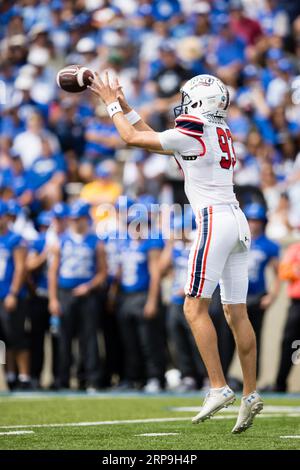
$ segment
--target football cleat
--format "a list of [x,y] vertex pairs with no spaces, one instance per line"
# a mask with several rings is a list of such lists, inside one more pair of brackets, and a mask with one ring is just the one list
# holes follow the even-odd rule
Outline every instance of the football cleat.
[[262,399],[258,393],[255,391],[250,394],[244,397],[242,397],[241,404],[237,421],[232,431],[233,434],[237,434],[245,431],[252,426],[254,418],[262,411],[263,407],[263,403]]
[[192,419],[192,424],[197,424],[206,420],[212,417],[219,411],[224,408],[226,408],[230,405],[233,404],[236,398],[234,393],[227,385],[219,389],[210,389],[206,396],[202,407],[200,412]]

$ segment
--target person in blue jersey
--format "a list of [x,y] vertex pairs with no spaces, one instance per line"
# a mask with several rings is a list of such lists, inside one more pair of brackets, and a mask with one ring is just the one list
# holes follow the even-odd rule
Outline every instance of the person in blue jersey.
[[[245,206],[245,214],[248,220],[252,238],[249,256],[249,282],[247,302],[249,317],[257,337],[257,376],[259,373],[259,369],[261,338],[264,314],[267,309],[271,306],[276,299],[280,288],[279,267],[279,259],[280,249],[278,244],[268,238],[265,234],[265,228],[267,221],[266,211],[262,205],[255,203]],[[272,283],[268,288],[266,278],[266,269],[271,267],[273,278]]]
[[134,203],[133,199],[122,194],[117,200],[115,206],[116,213],[115,214],[116,218],[110,230],[108,230],[103,239],[107,262],[107,283],[100,296],[100,326],[103,332],[105,347],[105,360],[104,385],[110,386],[112,383],[112,378],[117,376],[121,383],[123,379],[123,351],[119,325],[117,319],[119,292],[119,284],[118,280],[119,270],[119,252],[120,232],[122,232],[124,221],[128,210]]
[[[46,333],[49,329],[48,290],[47,267],[48,269],[48,253],[46,241],[46,233],[52,221],[52,211],[43,211],[38,215],[36,223],[38,230],[38,237],[29,243],[29,250],[26,264],[31,290],[31,296],[29,300],[29,308],[31,324],[30,339],[31,363],[31,372],[32,388],[37,389],[41,387],[40,381],[44,360],[44,342]],[[53,384],[56,385],[58,378],[58,351],[57,338],[52,337],[52,362]]]
[[7,347],[7,366],[6,370],[8,387],[12,388],[17,385],[22,389],[30,389],[29,352],[28,334],[25,328],[26,314],[26,301],[25,297],[26,293],[24,288],[25,270],[26,246],[24,241],[21,236],[10,230],[7,215],[7,204],[2,200],[0,200],[0,330]]
[[[256,334],[257,342],[257,376],[259,375],[260,367],[261,336],[265,311],[269,308],[276,299],[280,287],[279,268],[279,246],[265,235],[265,228],[267,221],[266,211],[263,205],[256,203],[250,203],[244,207],[244,212],[248,220],[251,233],[251,243],[249,255],[248,269],[249,275],[249,283],[247,299],[247,306],[250,320]],[[220,349],[224,349],[224,365],[225,373],[227,373],[231,364],[235,348],[234,344],[234,340],[228,327],[224,324],[225,333],[220,335],[221,341]],[[268,268],[271,268],[273,280],[270,286],[267,286],[266,273]]]
[[90,205],[83,201],[77,200],[70,207],[70,225],[68,230],[61,235],[57,246],[52,246],[52,251],[48,277],[49,287],[49,309],[51,315],[60,317],[60,381],[63,388],[69,388],[70,370],[72,359],[72,340],[75,335],[79,338],[80,357],[83,361],[86,385],[87,390],[97,388],[100,380],[100,372],[99,355],[97,339],[98,316],[97,301],[97,291],[105,283],[107,274],[105,254],[103,244],[91,230],[90,225]]
[[170,347],[170,351],[174,353],[174,362],[181,374],[181,382],[178,388],[180,392],[194,390],[202,386],[204,376],[206,376],[204,365],[198,353],[197,347],[191,331],[184,315],[183,309],[184,299],[184,287],[186,280],[189,253],[195,233],[192,229],[193,228],[192,213],[187,211],[186,213],[176,217],[173,222],[173,233],[170,239],[166,244],[161,256],[160,263],[160,268],[161,276],[164,276],[172,267],[172,274],[171,295],[167,318],[167,329]]
[[[148,226],[150,218],[146,207],[140,204],[136,208],[131,207],[127,216],[128,228],[127,236],[119,241],[120,265],[120,280],[121,296],[118,316],[125,354],[124,386],[129,388],[138,387],[145,383],[144,391],[149,392],[159,392],[164,384],[165,360],[164,324],[160,302],[160,279],[158,267],[159,260],[164,243],[158,232],[156,237],[152,237]],[[140,225],[135,232],[131,224]],[[145,210],[140,212],[140,208]]]
[[53,205],[51,210],[52,214],[52,221],[51,225],[47,231],[46,236],[46,243],[50,252],[52,246],[58,243],[58,239],[60,235],[64,233],[67,229],[69,221],[69,216],[70,212],[68,204],[64,202],[59,202]]
[[3,176],[5,185],[11,189],[13,195],[18,201],[22,206],[30,204],[32,201],[32,188],[30,187],[29,174],[28,170],[24,169],[24,167],[19,153],[13,149],[10,152],[9,166],[3,170]]
[[54,203],[59,202],[62,198],[63,185],[65,181],[66,166],[63,155],[54,153],[51,147],[49,140],[43,137],[42,142],[42,154],[38,158],[34,160],[30,168],[28,177],[30,186],[34,194],[34,198],[41,202],[45,206],[51,207]]

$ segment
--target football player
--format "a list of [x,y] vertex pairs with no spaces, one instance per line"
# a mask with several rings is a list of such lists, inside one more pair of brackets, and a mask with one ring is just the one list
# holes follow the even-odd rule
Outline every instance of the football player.
[[106,104],[108,113],[112,119],[122,139],[129,145],[173,155],[182,169],[185,177],[185,191],[196,217],[198,225],[198,233],[190,253],[188,265],[188,277],[185,290],[184,312],[207,370],[211,388],[200,412],[192,419],[193,423],[198,423],[211,417],[218,411],[235,402],[235,394],[226,383],[219,356],[216,332],[208,312],[208,308],[212,294],[219,282],[221,289],[221,296],[225,315],[234,336],[243,374],[243,395],[238,420],[232,432],[239,433],[250,427],[254,418],[263,409],[263,402],[256,390],[256,338],[247,314],[246,301],[248,282],[248,254],[250,243],[250,230],[245,216],[239,207],[233,188],[233,171],[236,161],[231,132],[225,120],[230,102],[228,88],[217,78],[210,75],[198,75],[189,80],[181,89],[181,105],[175,108],[175,128],[158,133],[152,130],[126,102],[117,81],[110,85],[108,71],[103,80],[97,75],[92,79],[89,88]]

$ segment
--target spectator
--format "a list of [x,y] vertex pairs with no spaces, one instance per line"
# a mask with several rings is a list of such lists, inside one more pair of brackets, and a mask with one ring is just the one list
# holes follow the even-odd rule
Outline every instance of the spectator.
[[41,203],[43,208],[51,208],[54,203],[58,202],[62,199],[63,191],[63,187],[66,177],[66,168],[63,155],[54,153],[51,147],[50,141],[46,138],[42,138],[41,145],[42,150],[40,155],[32,164],[30,168],[28,177],[30,182],[29,184],[34,196],[35,200]]
[[[163,247],[163,240],[142,236],[142,230],[148,230],[148,219],[141,217],[139,222],[142,222],[141,233],[134,236],[129,232],[127,237],[119,241],[120,265],[120,278],[121,296],[118,317],[123,342],[125,366],[123,387],[127,388],[140,387],[146,382],[144,390],[151,393],[160,391],[164,384],[165,358],[162,314],[159,301],[160,294],[159,273],[157,268],[160,254]],[[131,217],[127,217],[128,225],[132,222]]]
[[26,245],[20,236],[11,231],[8,226],[7,209],[6,203],[0,199],[0,240],[1,262],[0,295],[0,317],[1,329],[4,335],[4,340],[7,345],[7,361],[6,376],[8,387],[11,389],[17,387],[25,390],[30,388],[29,351],[28,333],[25,328],[25,324],[27,312],[27,307],[25,297],[26,293],[24,288],[25,272]]
[[[31,295],[28,305],[30,314],[31,327],[30,336],[31,368],[32,388],[37,389],[41,388],[41,375],[44,362],[44,346],[45,336],[49,329],[50,317],[48,309],[48,282],[47,278],[48,260],[49,255],[46,242],[46,233],[52,221],[52,213],[44,211],[39,214],[37,222],[39,233],[38,238],[30,243],[26,266],[30,277]],[[52,350],[52,360],[53,388],[55,389],[58,384],[58,341],[54,334],[51,341]]]
[[288,281],[288,296],[290,300],[290,304],[282,338],[280,363],[275,383],[274,390],[281,392],[285,392],[287,389],[287,382],[290,371],[293,364],[293,348],[300,347],[297,343],[294,347],[295,341],[299,339],[300,329],[300,311],[299,307],[300,303],[300,243],[293,243],[287,250],[280,264],[280,275],[282,280]]
[[173,268],[171,302],[169,306],[167,320],[168,334],[172,351],[175,356],[175,364],[181,372],[181,381],[177,391],[183,392],[194,390],[202,387],[204,377],[206,374],[204,366],[198,352],[193,336],[183,313],[184,293],[184,287],[186,279],[189,252],[192,244],[193,232],[186,234],[189,221],[182,216],[178,216],[174,220],[174,232],[178,231],[182,232],[182,239],[176,240],[170,240],[166,245],[162,253],[160,261],[160,269],[162,274],[172,266]]
[[123,145],[120,138],[117,134],[115,129],[109,117],[105,108],[100,104],[96,109],[97,118],[94,118],[87,124],[85,136],[86,141],[85,152],[85,161],[82,165],[80,170],[82,179],[86,181],[91,179],[92,172],[95,165],[106,159],[113,159],[117,148],[119,148]]
[[258,18],[262,26],[265,33],[269,35],[276,35],[284,37],[288,35],[288,16],[286,12],[283,8],[278,5],[278,0],[264,0],[263,4],[264,8],[258,13]]
[[11,189],[12,196],[16,197],[20,204],[23,206],[29,205],[32,201],[32,189],[30,183],[29,172],[25,170],[19,153],[12,149],[10,155],[9,167],[3,170],[3,175],[6,186]]
[[114,173],[116,172],[116,164],[112,161],[105,161],[96,165],[95,173],[96,179],[84,185],[81,191],[80,196],[82,199],[88,202],[92,205],[92,214],[94,219],[99,220],[108,215],[104,214],[100,211],[98,213],[98,207],[103,203],[109,203],[114,205],[118,197],[121,193],[122,189],[119,183],[115,181]]
[[229,4],[230,14],[230,25],[233,31],[237,36],[241,38],[249,45],[253,45],[261,38],[263,34],[262,29],[258,21],[252,19],[246,16],[243,9],[243,5],[242,0],[230,0]]
[[79,339],[80,354],[84,363],[85,386],[87,390],[98,388],[100,381],[99,355],[97,339],[98,313],[95,291],[106,281],[106,264],[103,245],[90,230],[89,210],[91,206],[81,201],[77,201],[71,206],[70,219],[70,229],[60,237],[58,246],[52,249],[52,257],[49,269],[49,308],[51,316],[60,317],[60,337],[59,341],[60,353],[60,385],[64,388],[69,388],[70,370],[72,355],[72,340],[74,335],[78,335]]
[[220,16],[219,21],[219,35],[217,39],[214,54],[215,66],[217,75],[229,85],[236,86],[238,77],[245,60],[245,42],[236,36],[229,26],[230,22],[229,17],[225,16]]
[[67,230],[69,219],[69,207],[66,203],[58,202],[53,206],[52,211],[52,223],[47,231],[46,236],[46,242],[50,252],[52,247],[57,244],[61,235]]
[[41,155],[42,151],[42,137],[48,138],[53,152],[57,152],[59,150],[59,146],[57,138],[52,133],[47,130],[43,129],[43,121],[41,115],[35,112],[27,119],[26,124],[27,127],[25,132],[18,134],[14,140],[14,149],[20,156],[25,169],[29,169],[32,165],[35,160]]

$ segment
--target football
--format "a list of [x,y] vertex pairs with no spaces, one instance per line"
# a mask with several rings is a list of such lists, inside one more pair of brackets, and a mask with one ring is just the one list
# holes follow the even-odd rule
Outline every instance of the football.
[[90,83],[89,77],[94,77],[93,72],[87,68],[83,66],[77,65],[70,65],[58,71],[56,80],[59,87],[64,90],[71,93],[76,93],[84,91]]

